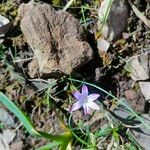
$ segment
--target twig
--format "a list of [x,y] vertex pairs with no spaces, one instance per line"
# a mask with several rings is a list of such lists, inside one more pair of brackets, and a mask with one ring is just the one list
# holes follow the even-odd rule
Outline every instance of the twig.
[[65,12],[67,10],[74,1],[75,0],[70,0],[63,9]]
[[132,9],[138,18],[149,28],[150,28],[150,20],[145,17],[135,6],[132,2],[133,1],[129,0],[128,1]]
[[25,59],[21,59],[15,60],[12,62],[16,63],[26,61],[32,60],[34,58],[27,58]]

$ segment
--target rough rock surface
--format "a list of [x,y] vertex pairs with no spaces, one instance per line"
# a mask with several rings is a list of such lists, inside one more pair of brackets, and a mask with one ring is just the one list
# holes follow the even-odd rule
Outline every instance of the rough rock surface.
[[84,39],[84,33],[82,28],[77,20],[70,14],[66,12],[61,10],[56,12],[50,5],[42,3],[35,2],[31,2],[27,4],[22,4],[19,9],[19,15],[21,19],[21,29],[34,53],[34,58],[32,62],[28,65],[29,73],[30,77],[34,78],[38,75],[42,76],[47,75],[57,75],[58,73],[62,73],[69,74],[77,69],[87,62],[92,58],[93,53],[91,48],[88,43]]
[[[128,7],[127,2],[126,0],[114,0],[111,6],[109,14],[107,20],[106,24],[103,26],[102,31],[103,36],[110,41],[115,40],[121,35],[125,28],[127,24],[127,20],[129,16],[129,11]],[[109,6],[109,2],[108,0],[104,0],[101,4],[101,5],[98,12],[99,18],[99,20],[98,24],[99,28],[101,28],[105,13],[107,10]]]

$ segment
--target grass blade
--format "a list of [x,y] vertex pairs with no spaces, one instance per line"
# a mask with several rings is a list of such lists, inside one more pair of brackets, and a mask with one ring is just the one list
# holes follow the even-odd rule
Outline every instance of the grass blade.
[[65,133],[61,135],[53,135],[45,132],[37,131],[34,127],[27,115],[18,108],[6,95],[1,92],[0,93],[0,102],[4,104],[12,113],[14,113],[15,116],[19,118],[19,119],[30,134],[37,137],[41,137],[53,140],[58,142],[59,143],[68,145],[68,144],[72,138],[72,134],[70,130],[68,129],[69,130]]
[[37,149],[34,150],[50,150],[50,149],[60,145],[62,143],[56,142],[54,140],[54,142],[47,144]]
[[7,96],[6,98],[6,95],[1,92],[0,93],[0,102],[1,102],[13,113],[18,117],[24,126],[30,134],[36,136],[40,136],[38,132],[34,129],[33,125],[29,119],[24,112],[21,111]]

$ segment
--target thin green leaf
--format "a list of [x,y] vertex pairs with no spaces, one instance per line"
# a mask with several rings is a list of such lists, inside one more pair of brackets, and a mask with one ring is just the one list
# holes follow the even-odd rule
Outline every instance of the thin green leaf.
[[103,128],[98,132],[97,136],[100,137],[106,136],[110,135],[113,131],[111,127],[109,126]]
[[0,94],[0,102],[1,102],[12,112],[18,117],[27,130],[31,135],[40,136],[38,132],[34,129],[32,124],[29,119],[24,112],[21,111],[10,99],[5,96],[7,95],[4,95],[1,91]]
[[54,142],[47,144],[37,149],[34,150],[50,150],[50,149],[60,145],[62,143],[56,142],[54,140]]
[[33,126],[33,125],[30,120],[26,115],[26,114],[19,109],[7,96],[6,98],[6,95],[1,92],[0,93],[0,102],[1,102],[12,112],[17,116],[27,130],[31,135],[39,137],[42,137],[56,141],[60,143],[60,141],[63,145],[63,143],[68,144],[69,139],[72,139],[72,134],[70,130],[64,134],[60,135],[55,135],[49,134],[45,132],[37,131]]

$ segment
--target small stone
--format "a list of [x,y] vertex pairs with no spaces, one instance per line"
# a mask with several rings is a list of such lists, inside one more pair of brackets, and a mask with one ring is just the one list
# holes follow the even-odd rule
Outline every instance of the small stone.
[[126,90],[124,93],[125,97],[127,101],[133,109],[134,111],[142,113],[140,112],[143,112],[145,104],[145,101],[143,97],[140,97],[140,92],[137,92],[131,89],[130,90]]
[[145,98],[145,100],[149,101],[150,99],[150,82],[144,82],[140,81],[139,83],[141,90],[142,93]]
[[1,15],[0,16],[0,37],[6,34],[10,28],[12,24],[10,22],[8,19]]
[[11,150],[22,150],[23,148],[23,141],[18,141],[20,142],[13,143],[11,144],[10,149]]
[[138,92],[136,92],[132,90],[126,90],[124,93],[124,94],[126,98],[126,99],[131,100],[137,100],[139,97],[137,93]]
[[16,127],[16,126],[15,122],[13,118],[7,111],[2,108],[0,108],[0,122],[4,125],[8,127]]
[[141,54],[133,56],[129,59],[127,60],[125,68],[129,73],[130,71],[131,78],[135,81],[142,80],[146,80],[150,78],[149,72],[150,70],[150,65],[149,67],[150,59],[149,61],[150,55],[147,53],[143,53],[145,54]]
[[110,46],[110,42],[106,41],[108,40],[102,39],[99,38],[97,41],[97,47],[100,52],[103,52],[101,51],[107,52]]
[[126,39],[124,40],[130,39],[128,38],[132,35],[129,33],[122,33],[123,39]]
[[28,66],[29,73],[28,73],[31,78],[34,78],[38,76],[44,77],[49,75],[57,77],[62,74],[69,74],[73,72],[82,66],[87,62],[92,59],[93,55],[93,51],[89,44],[85,40],[85,34],[78,20],[73,17],[72,15],[65,11],[61,10],[57,11],[52,7],[49,4],[30,1],[28,4],[22,4],[19,8],[19,15],[21,19],[21,29],[34,53],[34,58],[32,62]]
[[[127,24],[127,20],[129,17],[129,9],[126,0],[113,0],[112,5],[110,7],[110,11],[107,20],[106,24],[104,25],[102,29],[102,33],[105,38],[110,41],[115,40],[120,37],[123,31],[124,31]],[[109,6],[110,5],[108,0],[106,0],[102,1],[102,2],[98,12],[99,20],[98,25],[100,29],[103,24],[104,17],[106,14],[107,10]]]

